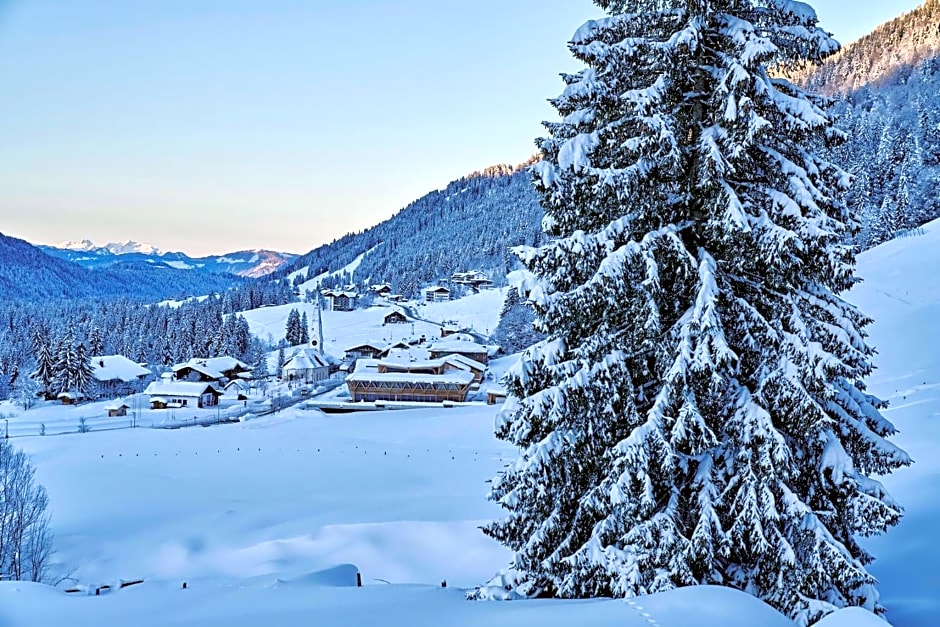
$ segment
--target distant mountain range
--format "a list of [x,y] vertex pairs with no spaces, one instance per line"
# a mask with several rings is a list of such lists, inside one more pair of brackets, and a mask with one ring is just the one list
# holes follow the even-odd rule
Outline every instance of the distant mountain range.
[[[133,261],[133,255],[111,255],[116,258],[112,263],[89,267],[49,253],[25,241],[0,234],[0,300],[22,300],[39,301],[48,299],[123,298],[145,302],[156,302],[170,298],[178,299],[223,291],[248,281],[243,277],[200,270],[182,270],[151,258],[146,261]],[[89,254],[73,251],[81,256]]]
[[179,270],[200,270],[211,273],[228,274],[249,278],[258,278],[269,274],[295,259],[297,255],[264,250],[241,251],[227,254],[202,257],[192,257],[180,252],[164,252],[150,244],[129,241],[122,243],[109,243],[103,246],[98,246],[89,240],[63,242],[56,246],[39,246],[42,250],[55,257],[73,262],[90,269],[105,268],[121,264],[145,263],[152,264],[160,264]]

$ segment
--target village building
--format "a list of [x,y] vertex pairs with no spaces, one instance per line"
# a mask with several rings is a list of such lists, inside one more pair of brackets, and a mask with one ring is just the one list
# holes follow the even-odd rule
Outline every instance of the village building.
[[225,384],[223,390],[224,394],[229,397],[234,397],[238,400],[247,400],[250,390],[250,386],[249,382],[243,379],[234,379]]
[[450,300],[450,291],[447,287],[441,286],[434,287],[428,288],[425,291],[425,298],[426,302],[445,302]]
[[462,330],[458,326],[450,324],[446,324],[441,327],[441,339],[458,333]]
[[483,289],[490,289],[493,285],[492,280],[482,271],[475,270],[473,271],[454,273],[451,277],[451,284],[467,286],[476,291]]
[[388,345],[369,342],[348,348],[344,351],[346,360],[353,360],[363,358],[378,358],[386,349]]
[[172,369],[174,378],[178,381],[216,383],[220,384],[236,378],[250,378],[250,367],[236,358],[228,356],[210,358],[194,358],[184,363],[175,365]]
[[131,407],[125,403],[116,403],[106,406],[105,408],[109,417],[123,417],[127,415],[127,411]]
[[328,379],[330,375],[330,364],[319,352],[314,349],[303,348],[296,351],[294,355],[284,365],[281,371],[281,379],[290,382],[312,383]]
[[407,318],[404,313],[404,312],[398,309],[394,309],[383,317],[383,324],[387,325],[390,324],[403,324],[408,322]]
[[382,359],[386,358],[393,353],[397,351],[408,350],[412,347],[407,341],[400,340],[389,344],[378,354],[374,356],[377,358]]
[[324,290],[321,295],[328,301],[330,311],[351,311],[355,309],[358,294],[354,291],[342,290]]
[[153,375],[152,371],[122,355],[91,356],[92,377],[95,381],[95,392],[97,396],[109,398],[126,395],[138,392],[143,389],[144,382]]
[[192,408],[201,408],[217,406],[222,393],[210,383],[187,381],[153,381],[144,392],[149,396],[152,409],[179,408],[183,407]]
[[61,392],[55,398],[60,401],[62,405],[74,405],[80,403],[86,399],[85,395],[79,392]]
[[473,377],[471,383],[481,383],[486,369],[485,365],[460,355],[450,355],[442,358],[418,360],[412,359],[395,359],[395,356],[376,362],[376,369],[378,373],[398,372],[403,373],[426,374],[442,375],[457,371],[470,373]]
[[392,293],[392,289],[390,285],[386,283],[381,284],[373,285],[369,287],[369,291],[379,297],[386,298]]
[[487,404],[492,405],[499,404],[505,402],[507,397],[507,393],[505,389],[499,388],[492,388],[487,391]]
[[469,372],[457,371],[442,375],[405,372],[378,372],[365,367],[361,372],[357,366],[357,371],[347,377],[346,382],[353,402],[387,401],[414,402],[442,402],[446,401],[459,402],[465,401],[474,377]]
[[431,360],[451,355],[461,355],[485,365],[488,363],[488,351],[485,347],[468,340],[458,339],[454,339],[434,343],[429,348]]

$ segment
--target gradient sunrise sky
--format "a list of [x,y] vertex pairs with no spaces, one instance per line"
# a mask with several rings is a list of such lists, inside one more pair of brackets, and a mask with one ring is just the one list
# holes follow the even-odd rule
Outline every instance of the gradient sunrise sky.
[[[546,100],[561,92],[560,72],[579,69],[564,44],[581,23],[601,13],[589,0],[488,0],[443,2],[427,0],[159,0],[0,0],[0,232],[40,244],[87,238],[100,244],[131,239],[197,255],[263,248],[302,253],[343,234],[375,224],[422,195],[468,173],[496,163],[519,163],[534,152],[533,139],[543,132],[539,121],[555,117]],[[815,0],[822,25],[846,43],[918,4],[915,0],[871,1]]]

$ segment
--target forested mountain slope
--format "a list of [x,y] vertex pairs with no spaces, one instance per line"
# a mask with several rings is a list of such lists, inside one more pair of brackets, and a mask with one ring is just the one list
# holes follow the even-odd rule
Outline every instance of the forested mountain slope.
[[916,9],[880,26],[870,34],[850,45],[800,81],[812,89],[835,97],[839,128],[846,132],[847,142],[835,150],[831,157],[856,177],[846,200],[863,227],[856,241],[866,248],[887,240],[940,216],[940,202],[935,191],[940,179],[940,0],[929,0]]
[[537,243],[541,235],[540,225],[542,212],[529,183],[529,175],[523,168],[500,165],[464,177],[415,201],[387,220],[361,233],[349,234],[296,260],[277,276],[304,269],[309,277],[341,268],[368,251],[351,277],[341,277],[337,280],[364,283],[390,282],[394,290],[409,296],[416,295],[422,285],[456,272],[475,269],[487,271],[497,283],[503,282],[514,261],[509,250],[512,245]]

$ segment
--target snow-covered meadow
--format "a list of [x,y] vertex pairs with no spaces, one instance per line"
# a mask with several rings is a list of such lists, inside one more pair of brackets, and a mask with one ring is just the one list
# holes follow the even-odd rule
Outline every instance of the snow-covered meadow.
[[[34,584],[0,583],[0,625],[272,625],[531,625],[702,626],[789,625],[788,619],[744,593],[715,588],[686,589],[632,600],[467,602],[462,589],[485,582],[508,562],[509,552],[480,533],[478,526],[500,513],[486,498],[487,482],[515,453],[491,435],[495,406],[333,415],[294,409],[242,423],[172,430],[140,429],[15,439],[33,457],[39,481],[49,490],[58,556],[80,585],[91,587],[142,578],[143,584],[97,596],[72,594]],[[940,517],[940,280],[940,223],[932,223],[919,235],[890,242],[861,256],[858,273],[866,280],[847,297],[877,320],[868,330],[879,353],[871,390],[892,403],[885,413],[901,431],[895,439],[916,462],[884,481],[908,512],[900,525],[883,537],[865,540],[878,559],[873,565],[892,626],[905,627],[940,624],[940,549],[933,532]],[[863,610],[842,610],[819,623],[825,627],[885,625]],[[287,313],[268,308],[247,315],[253,330],[281,323]],[[367,314],[330,312],[329,318]],[[355,588],[357,569],[365,585]]]

